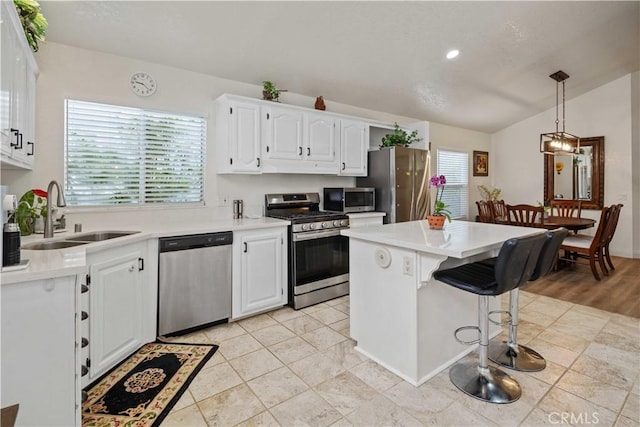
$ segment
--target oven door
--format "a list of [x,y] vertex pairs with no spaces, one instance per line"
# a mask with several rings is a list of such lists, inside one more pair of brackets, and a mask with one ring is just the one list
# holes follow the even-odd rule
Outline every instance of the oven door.
[[293,294],[298,295],[349,281],[349,237],[341,236],[339,230],[329,230],[294,234],[292,238],[293,242],[292,259],[292,274]]

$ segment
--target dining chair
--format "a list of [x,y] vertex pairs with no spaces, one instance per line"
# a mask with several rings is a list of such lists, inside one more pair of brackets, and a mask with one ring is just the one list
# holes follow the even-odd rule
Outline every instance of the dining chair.
[[485,223],[494,223],[493,212],[489,201],[475,201],[478,209],[478,213],[479,221]]
[[572,217],[581,218],[581,200],[552,200],[550,204],[551,208],[551,215],[559,217]]
[[494,200],[490,201],[492,209],[492,214],[495,222],[496,219],[508,220],[508,214],[504,200]]
[[[623,206],[623,204],[618,204],[612,206],[609,220],[606,229],[604,233],[604,241],[602,249],[602,254],[607,263],[612,270],[616,269],[615,268],[610,257],[609,247],[611,240],[612,240],[616,230],[621,209]],[[608,274],[608,272],[605,265],[604,270],[605,274]]]
[[597,261],[604,273],[606,269],[604,265],[604,248],[606,245],[606,232],[612,211],[617,205],[610,207],[604,207],[601,212],[600,218],[596,232],[593,236],[583,235],[571,235],[565,238],[561,247],[565,254],[560,260],[567,262],[577,263],[577,258],[588,259],[591,270],[596,280],[600,280],[600,276],[596,267]]
[[[507,208],[509,224],[521,226],[536,227],[540,226],[543,222],[543,216],[544,212],[543,207],[524,204],[520,204],[516,205],[506,205]],[[539,217],[540,221],[537,221]]]

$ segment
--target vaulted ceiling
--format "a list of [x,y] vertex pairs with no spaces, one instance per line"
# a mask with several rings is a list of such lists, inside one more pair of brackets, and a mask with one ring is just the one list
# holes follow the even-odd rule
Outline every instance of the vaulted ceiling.
[[[410,1],[370,2],[304,1],[300,2],[140,1],[42,1],[42,9],[49,22],[48,40],[78,47],[135,58],[253,84],[268,80],[275,81],[278,87],[313,97],[323,95],[327,100],[487,132],[494,132],[555,105],[555,83],[548,75],[561,69],[571,76],[566,82],[567,100],[640,68],[640,1],[500,2],[432,2]],[[461,52],[457,58],[448,61],[444,54],[453,47]]]

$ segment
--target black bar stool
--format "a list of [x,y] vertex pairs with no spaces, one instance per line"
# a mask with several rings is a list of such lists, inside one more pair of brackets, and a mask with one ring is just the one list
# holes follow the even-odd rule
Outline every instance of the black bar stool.
[[[509,319],[509,334],[508,341],[496,342],[490,342],[488,350],[488,358],[492,361],[505,367],[520,371],[529,372],[542,371],[546,366],[546,361],[541,355],[531,348],[517,344],[518,309],[519,293],[519,288],[511,289],[508,315]],[[559,228],[552,231],[548,231],[534,270],[528,281],[534,281],[550,272],[556,260],[559,249],[564,239],[568,234],[568,230],[564,228]]]
[[[503,245],[493,266],[482,262],[467,264],[455,268],[434,272],[434,278],[462,290],[479,295],[478,308],[479,325],[475,327],[466,326],[455,330],[456,339],[463,343],[470,344],[479,343],[479,363],[459,362],[451,367],[449,376],[453,384],[463,392],[475,398],[492,403],[510,403],[521,397],[521,388],[517,381],[498,368],[488,365],[487,350],[488,346],[489,304],[489,296],[497,296],[516,288],[530,278],[534,270],[541,249],[545,240],[545,234],[540,234],[531,237],[507,240]],[[475,329],[479,331],[479,339],[471,342],[465,342],[458,339],[457,334],[464,329]]]

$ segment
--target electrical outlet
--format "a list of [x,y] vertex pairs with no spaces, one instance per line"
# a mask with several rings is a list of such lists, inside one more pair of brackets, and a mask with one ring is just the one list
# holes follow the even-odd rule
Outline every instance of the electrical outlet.
[[413,258],[409,256],[404,256],[403,259],[402,268],[404,276],[405,275],[412,276],[413,274]]

